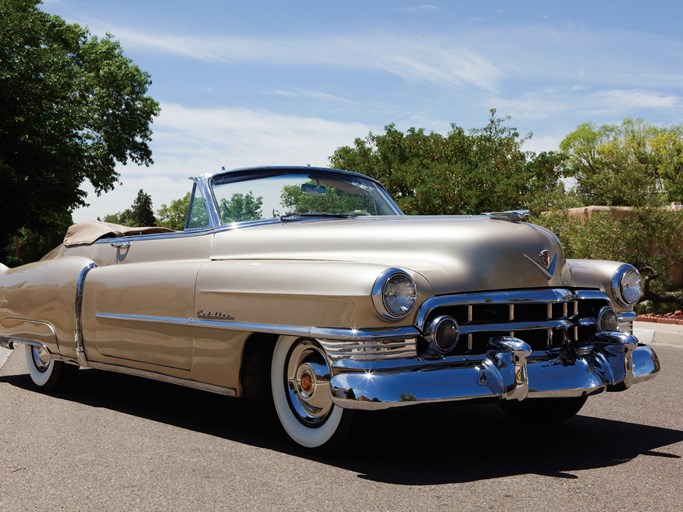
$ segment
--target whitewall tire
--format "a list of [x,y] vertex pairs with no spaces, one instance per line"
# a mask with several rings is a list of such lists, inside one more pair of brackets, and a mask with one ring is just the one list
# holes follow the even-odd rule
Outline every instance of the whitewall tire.
[[305,448],[333,448],[341,443],[350,426],[352,411],[342,409],[332,402],[329,390],[329,382],[331,375],[330,365],[322,349],[314,340],[291,337],[281,337],[276,344],[273,355],[271,369],[271,384],[273,400],[277,414],[284,429],[291,439]]
[[29,375],[35,385],[47,391],[55,389],[65,382],[68,378],[74,376],[79,367],[68,365],[61,361],[55,361],[50,355],[48,351],[44,348],[27,344],[25,347],[26,362]]

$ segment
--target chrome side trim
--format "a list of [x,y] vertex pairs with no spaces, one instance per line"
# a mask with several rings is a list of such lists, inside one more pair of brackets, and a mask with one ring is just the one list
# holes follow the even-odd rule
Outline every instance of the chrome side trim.
[[98,312],[96,316],[101,319],[133,321],[141,322],[191,326],[201,328],[221,329],[297,336],[306,336],[326,340],[347,340],[351,341],[358,340],[400,340],[419,336],[419,331],[413,327],[401,327],[393,329],[346,329],[283,325],[239,322],[175,317],[166,317],[147,315],[125,314]]
[[82,304],[85,279],[89,271],[98,266],[93,262],[82,269],[79,275],[76,288],[75,311],[75,326],[74,339],[76,347],[76,353],[78,362],[80,366],[87,367],[88,365],[84,349],[82,331]]
[[237,396],[237,391],[233,388],[229,388],[200,382],[171,376],[145,370],[114,365],[96,362],[90,362],[89,366],[92,368],[107,371],[125,374],[164,382],[183,386],[232,397]]

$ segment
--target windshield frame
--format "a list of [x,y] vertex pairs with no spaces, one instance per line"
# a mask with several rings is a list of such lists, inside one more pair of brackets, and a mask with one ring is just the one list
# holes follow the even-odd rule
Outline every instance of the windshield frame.
[[[263,219],[225,223],[221,222],[221,216],[219,212],[218,201],[214,192],[214,187],[226,183],[257,180],[261,178],[268,178],[293,174],[324,175],[332,178],[339,177],[345,180],[352,178],[366,181],[374,185],[375,191],[383,200],[389,208],[393,215],[402,216],[403,213],[393,200],[381,183],[371,177],[358,173],[322,167],[282,166],[278,167],[263,167],[247,168],[224,171],[210,175],[204,175],[193,178],[197,191],[201,192],[206,203],[208,214],[209,228],[223,227],[233,225],[252,225],[269,224],[275,222],[281,222],[283,218]],[[330,218],[324,215],[317,216],[303,215],[299,219]]]

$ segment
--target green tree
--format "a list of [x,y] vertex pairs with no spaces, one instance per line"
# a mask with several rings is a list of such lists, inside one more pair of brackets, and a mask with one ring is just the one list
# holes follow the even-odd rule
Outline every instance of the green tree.
[[661,127],[650,124],[640,119],[625,119],[621,123],[596,126],[591,123],[581,124],[562,141],[560,147],[566,157],[565,175],[577,179],[577,193],[584,203],[611,206],[633,206],[660,205],[667,201],[683,201],[683,126]]
[[105,215],[101,220],[105,222],[131,227],[135,225],[132,212],[130,208],[129,208],[119,212]]
[[60,245],[68,228],[73,222],[71,214],[67,212],[61,212],[50,216],[46,221],[46,225],[50,226],[50,229],[40,232],[30,230],[26,228],[20,228],[14,235],[5,249],[6,260],[4,263],[10,266],[15,266],[38,260],[43,256],[51,249]]
[[156,225],[156,219],[153,212],[151,196],[140,189],[131,207],[131,211],[133,222],[133,226],[139,227]]
[[163,203],[158,211],[157,209],[157,224],[162,227],[165,227],[176,230],[183,230],[186,222],[187,213],[189,209],[191,195],[189,192],[182,198],[173,200],[167,205]]
[[319,188],[324,191],[320,194],[307,194],[302,191],[301,186],[295,185],[284,185],[281,195],[281,203],[288,213],[323,213],[344,214],[358,212],[375,213],[375,207],[371,196],[367,195],[347,193],[340,189],[327,186],[321,186],[314,181],[310,181],[310,185],[315,188]]
[[510,119],[497,117],[495,110],[491,110],[489,121],[484,128],[467,131],[453,123],[447,136],[411,127],[405,134],[392,124],[385,126],[385,133],[380,135],[371,133],[364,139],[356,139],[353,147],[340,147],[330,159],[333,166],[368,174],[382,182],[404,212],[411,214],[469,214],[527,207],[542,212],[552,197],[563,192],[560,180],[562,155],[554,152],[533,153],[522,150],[522,146],[531,136],[522,137],[515,128],[504,125]]
[[256,197],[250,192],[246,194],[238,193],[233,194],[229,200],[225,198],[221,199],[219,203],[219,210],[222,222],[227,223],[262,219],[261,209],[262,205],[262,197]]
[[85,193],[78,188],[87,179],[98,193],[113,189],[119,176],[115,169],[117,163],[151,164],[152,160],[149,145],[152,118],[159,113],[158,103],[146,95],[151,78],[124,55],[120,44],[108,35],[103,38],[92,37],[88,30],[41,11],[36,0],[0,0],[0,155],[0,249],[22,227],[42,234],[51,228],[54,216],[85,205]]
[[140,189],[131,207],[119,212],[105,215],[102,219],[103,221],[124,226],[137,227],[153,226],[157,224],[152,207],[152,201],[150,195],[145,193],[142,189]]

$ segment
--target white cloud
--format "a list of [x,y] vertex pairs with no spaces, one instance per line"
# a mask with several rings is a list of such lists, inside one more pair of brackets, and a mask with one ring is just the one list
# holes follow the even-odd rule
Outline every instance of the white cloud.
[[421,4],[417,5],[411,6],[402,9],[407,12],[432,11],[441,11],[441,8],[437,6],[430,4]]
[[516,98],[491,97],[487,101],[501,112],[507,115],[511,115],[513,119],[547,119],[569,113],[585,117],[600,116],[622,117],[631,115],[635,112],[649,109],[658,110],[662,109],[667,110],[683,108],[683,99],[677,96],[653,91],[634,89],[630,90],[614,89],[595,91],[584,88],[552,88],[524,94]]
[[384,31],[341,35],[312,33],[295,38],[259,37],[229,37],[198,35],[177,35],[130,30],[126,28],[95,23],[90,26],[94,32],[110,32],[123,43],[124,47],[173,54],[200,61],[232,65],[240,63],[265,64],[279,67],[292,66],[320,66],[335,69],[374,71],[383,70],[411,82],[441,84],[451,86],[469,85],[488,90],[496,90],[496,83],[502,76],[499,70],[475,49],[459,44],[447,37],[433,37],[426,39],[405,34],[396,34]]
[[150,167],[127,166],[118,168],[123,185],[98,198],[88,188],[90,207],[78,210],[73,214],[76,221],[92,219],[130,207],[140,187],[152,196],[155,209],[175,198],[181,197],[191,188],[187,177],[219,171],[222,165],[228,168],[263,165],[297,165],[328,166],[329,157],[340,146],[352,144],[354,139],[366,135],[372,128],[361,123],[344,123],[312,117],[274,114],[270,112],[236,108],[206,109],[188,108],[178,104],[162,104],[161,114],[154,124],[153,150],[155,163]]
[[318,90],[295,88],[289,89],[261,89],[264,95],[285,97],[290,98],[305,98],[327,102],[333,102],[349,104],[357,104],[358,102],[345,98],[322,91]]

